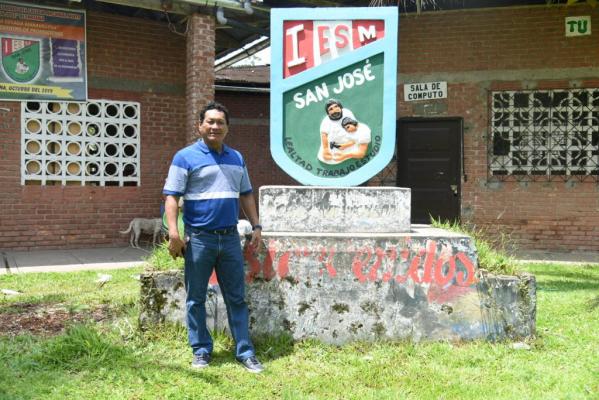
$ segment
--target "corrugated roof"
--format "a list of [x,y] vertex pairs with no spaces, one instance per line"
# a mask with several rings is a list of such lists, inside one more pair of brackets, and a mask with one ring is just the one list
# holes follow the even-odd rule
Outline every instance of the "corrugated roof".
[[225,68],[216,72],[215,77],[215,83],[222,85],[234,85],[268,87],[270,83],[270,66],[266,65],[264,66],[242,66]]

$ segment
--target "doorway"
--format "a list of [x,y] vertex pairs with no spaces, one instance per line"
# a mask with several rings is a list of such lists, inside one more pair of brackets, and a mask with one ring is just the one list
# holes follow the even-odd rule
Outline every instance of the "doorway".
[[397,186],[411,188],[411,223],[430,223],[432,218],[458,222],[460,217],[461,179],[462,170],[463,140],[463,120],[459,118],[403,118],[398,120],[397,161]]

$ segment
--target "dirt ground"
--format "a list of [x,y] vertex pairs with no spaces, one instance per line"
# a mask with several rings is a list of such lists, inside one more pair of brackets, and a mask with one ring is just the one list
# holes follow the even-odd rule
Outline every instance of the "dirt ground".
[[70,325],[87,321],[99,322],[109,318],[109,310],[108,306],[102,306],[92,309],[70,309],[64,304],[13,303],[9,305],[0,306],[0,335],[14,336],[26,333],[37,335],[50,336],[60,334]]

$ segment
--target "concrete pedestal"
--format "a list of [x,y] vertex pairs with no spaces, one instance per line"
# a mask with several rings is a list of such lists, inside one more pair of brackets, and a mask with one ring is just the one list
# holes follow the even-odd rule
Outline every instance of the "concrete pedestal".
[[318,187],[276,186],[262,186],[260,190],[259,200],[260,218],[265,232],[361,233],[397,233],[410,231],[411,194],[409,189],[390,187],[360,187],[340,188]]
[[[246,247],[246,290],[250,313],[251,332],[255,335],[290,334],[294,339],[316,338],[325,342],[340,344],[355,340],[396,339],[426,339],[441,340],[519,338],[533,335],[535,330],[536,288],[534,276],[499,277],[479,272],[476,249],[470,237],[422,225],[409,225],[409,190],[398,188],[303,188],[267,187],[260,190],[260,214],[264,226],[262,251],[256,255]],[[181,271],[169,274],[147,274],[142,277],[142,322],[176,321],[184,323],[184,291]],[[225,329],[226,312],[216,286],[207,306],[209,327]],[[407,201],[408,214],[403,208]]]

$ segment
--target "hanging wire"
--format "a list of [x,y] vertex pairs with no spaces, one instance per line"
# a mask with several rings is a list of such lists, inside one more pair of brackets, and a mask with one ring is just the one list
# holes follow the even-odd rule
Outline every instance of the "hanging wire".
[[370,0],[369,6],[376,7],[389,5],[396,4],[403,7],[403,9],[407,9],[409,5],[413,4],[417,5],[416,6],[417,13],[420,13],[424,8],[431,9],[435,9],[437,5],[435,0]]
[[167,20],[168,24],[168,27],[169,31],[178,35],[186,37],[189,29],[189,18],[187,17],[184,18],[185,28],[183,32],[179,32],[177,29],[176,25],[171,21],[170,16],[166,8],[164,7],[163,6],[163,11]]

